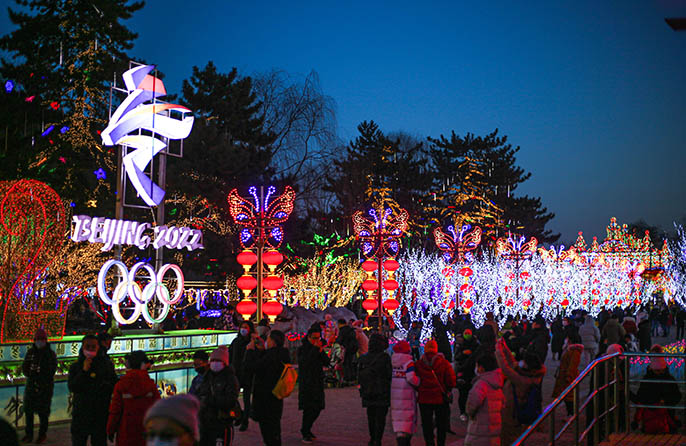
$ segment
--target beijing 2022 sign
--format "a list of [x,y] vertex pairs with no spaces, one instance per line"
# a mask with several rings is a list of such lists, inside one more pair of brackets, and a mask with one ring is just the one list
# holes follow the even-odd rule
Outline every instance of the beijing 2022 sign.
[[190,251],[204,248],[202,231],[192,228],[168,226],[153,226],[149,223],[141,223],[133,221],[110,219],[99,217],[92,217],[84,215],[77,215],[72,218],[73,225],[72,240],[76,242],[87,241],[91,243],[103,243],[102,251],[107,251],[116,245],[133,245],[141,249],[145,249],[152,244],[155,249],[162,247],[173,249],[186,249]]

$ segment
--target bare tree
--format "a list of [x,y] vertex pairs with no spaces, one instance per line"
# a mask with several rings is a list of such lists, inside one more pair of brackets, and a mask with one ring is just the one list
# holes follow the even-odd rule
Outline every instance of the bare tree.
[[313,70],[304,78],[291,75],[281,70],[274,70],[253,76],[253,87],[261,106],[261,112],[264,117],[264,130],[277,136],[272,146],[274,154],[272,164],[278,176],[290,179],[298,184],[299,198],[311,206],[315,203],[321,204],[328,199],[322,192],[322,185],[336,148],[340,145],[336,132],[335,100],[322,92],[317,73]]

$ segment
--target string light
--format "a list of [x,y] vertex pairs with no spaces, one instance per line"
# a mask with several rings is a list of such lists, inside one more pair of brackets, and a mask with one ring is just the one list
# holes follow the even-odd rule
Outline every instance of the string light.
[[310,309],[324,309],[329,306],[339,307],[347,305],[357,293],[365,277],[364,272],[360,270],[358,262],[348,259],[342,259],[333,264],[321,265],[316,258],[304,260],[305,272],[301,274],[284,276],[283,302],[290,306],[300,306]]

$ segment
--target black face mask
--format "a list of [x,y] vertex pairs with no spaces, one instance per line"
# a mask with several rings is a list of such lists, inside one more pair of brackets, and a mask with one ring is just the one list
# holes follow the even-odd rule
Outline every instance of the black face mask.
[[203,367],[196,367],[195,370],[197,374],[204,374],[205,372],[205,368]]

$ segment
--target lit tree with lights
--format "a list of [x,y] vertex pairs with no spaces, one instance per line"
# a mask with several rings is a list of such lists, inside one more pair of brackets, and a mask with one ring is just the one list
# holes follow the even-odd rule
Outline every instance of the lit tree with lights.
[[[27,134],[23,113],[20,122],[13,122],[12,140],[12,152],[23,151],[30,154],[25,160],[28,164],[17,169],[24,175],[44,179],[65,198],[74,200],[77,211],[89,206],[107,206],[113,204],[111,200],[100,199],[111,190],[111,180],[115,177],[116,157],[101,145],[97,131],[106,126],[109,84],[116,73],[121,73],[128,65],[127,51],[131,49],[136,35],[121,23],[143,7],[143,2],[131,2],[127,0],[95,1],[37,0],[16,1],[21,8],[9,9],[9,20],[19,28],[0,38],[0,48],[11,55],[12,61],[3,58],[1,70],[3,78],[15,81],[17,91],[27,105],[27,112],[34,108],[46,113],[47,120],[38,126],[31,125]],[[104,178],[98,178],[92,173],[100,167],[110,173]],[[14,178],[15,172],[9,172],[2,178]],[[40,114],[34,114],[33,122],[38,123]]]

